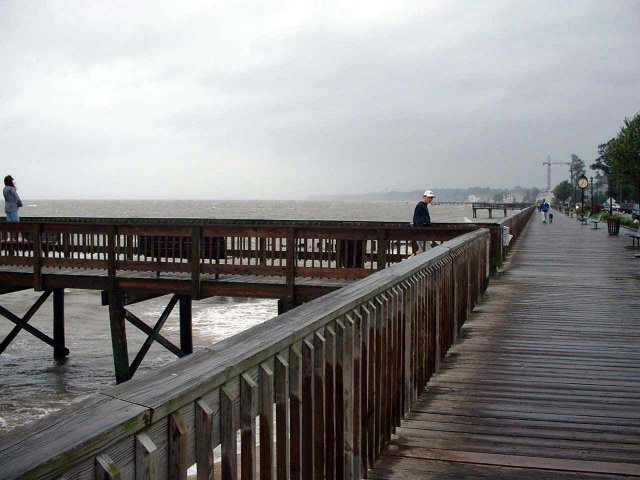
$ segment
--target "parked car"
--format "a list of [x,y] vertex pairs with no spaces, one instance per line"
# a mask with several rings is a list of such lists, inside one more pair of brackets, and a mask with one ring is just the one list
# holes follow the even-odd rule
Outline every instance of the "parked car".
[[[615,211],[619,211],[620,207],[620,204],[614,202],[612,205],[612,210]],[[606,202],[602,204],[603,209],[607,211],[609,210],[610,206],[611,205],[607,202]]]
[[628,203],[621,203],[619,209],[619,211],[624,213],[631,214],[632,214],[634,210],[638,210],[638,204]]

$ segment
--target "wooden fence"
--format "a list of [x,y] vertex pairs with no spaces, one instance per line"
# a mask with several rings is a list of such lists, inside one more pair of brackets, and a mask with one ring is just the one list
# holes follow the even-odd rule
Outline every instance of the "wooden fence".
[[3,479],[30,478],[57,479],[185,479],[189,467],[197,463],[197,479],[211,479],[218,468],[224,479],[281,479],[362,478],[411,407],[446,353],[485,288],[489,277],[490,234],[481,228],[383,270],[153,372],[106,390],[0,439],[0,471]]
[[[91,271],[104,277],[103,281],[82,279],[85,287],[110,290],[117,289],[120,278],[132,278],[132,272],[154,272],[189,281],[192,287],[185,291],[183,286],[178,293],[189,294],[195,299],[202,298],[201,283],[223,275],[280,276],[287,277],[287,284],[294,283],[294,277],[360,279],[411,256],[416,241],[426,239],[436,245],[478,228],[489,228],[492,234],[491,255],[502,255],[501,237],[502,225],[511,227],[528,219],[528,209],[511,216],[501,222],[470,224],[435,224],[425,229],[409,228],[407,224],[386,222],[234,221],[147,219],[70,219],[28,218],[19,223],[0,223],[0,266],[28,267],[33,272],[32,285],[35,290],[60,288],[60,284],[47,285],[44,275],[64,273],[70,276]],[[27,280],[21,277],[19,287],[25,287]]]

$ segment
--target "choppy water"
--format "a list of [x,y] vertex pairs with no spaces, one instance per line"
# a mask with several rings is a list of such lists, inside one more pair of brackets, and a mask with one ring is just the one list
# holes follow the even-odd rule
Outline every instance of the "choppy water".
[[[65,296],[66,343],[71,353],[64,361],[53,360],[51,348],[23,330],[0,357],[0,431],[6,431],[24,425],[115,383],[107,307],[101,307],[100,292],[81,290],[67,290]],[[367,203],[288,201],[54,201],[26,201],[20,216],[154,217],[362,220],[411,221],[414,204],[402,202],[371,202]],[[192,303],[194,350],[204,347],[277,315],[276,300],[214,297]],[[471,215],[471,206],[435,205],[429,207],[434,222],[462,222]],[[31,290],[0,296],[0,304],[21,317],[40,295]],[[164,309],[170,297],[163,297],[131,306],[131,311],[149,323],[154,323]],[[155,342],[135,375],[155,369],[175,359],[173,355]],[[52,301],[51,297],[29,323],[51,336]],[[163,327],[162,334],[179,345],[179,324],[177,307]],[[129,325],[127,331],[131,360],[147,337]],[[0,316],[0,339],[4,338],[15,325]]]

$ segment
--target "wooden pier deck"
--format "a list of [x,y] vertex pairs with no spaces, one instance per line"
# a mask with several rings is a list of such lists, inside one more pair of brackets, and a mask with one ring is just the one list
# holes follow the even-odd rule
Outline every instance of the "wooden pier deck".
[[627,236],[608,236],[606,229],[594,230],[558,213],[553,224],[542,224],[537,214],[513,251],[503,274],[495,279],[464,326],[458,342],[451,350],[427,388],[367,477],[374,479],[533,478],[592,479],[640,477],[640,258],[635,258]]

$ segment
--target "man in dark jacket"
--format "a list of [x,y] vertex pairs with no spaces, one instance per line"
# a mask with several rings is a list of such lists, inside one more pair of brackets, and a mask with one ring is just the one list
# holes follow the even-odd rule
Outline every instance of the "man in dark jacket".
[[[431,223],[430,216],[428,208],[428,204],[431,203],[435,195],[431,190],[426,190],[423,195],[422,199],[415,207],[413,218],[413,226],[419,228],[429,226]],[[427,250],[427,241],[417,241],[418,249],[414,254],[423,252]]]

